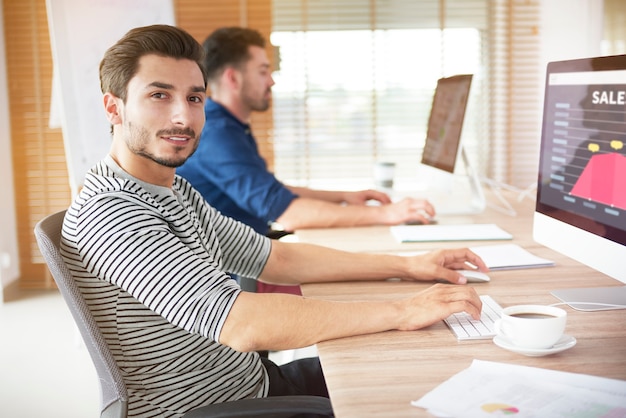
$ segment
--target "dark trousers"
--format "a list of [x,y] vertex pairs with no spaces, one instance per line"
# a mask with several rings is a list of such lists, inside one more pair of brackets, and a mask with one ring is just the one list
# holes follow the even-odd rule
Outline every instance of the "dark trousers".
[[279,366],[267,358],[261,358],[269,377],[269,396],[300,395],[312,395],[316,396],[329,397],[319,358],[313,357],[293,361],[284,365]]

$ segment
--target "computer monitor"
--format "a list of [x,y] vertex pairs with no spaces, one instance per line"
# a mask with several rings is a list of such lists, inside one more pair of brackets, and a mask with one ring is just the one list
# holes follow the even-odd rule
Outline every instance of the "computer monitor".
[[[448,192],[448,198],[452,197],[457,200],[451,203],[442,201],[441,196],[430,194],[426,195],[434,204],[438,213],[478,213],[485,209],[485,200],[481,185],[477,174],[471,165],[461,142],[463,126],[473,75],[469,74],[461,74],[438,79],[434,94],[427,127],[427,134],[421,160],[422,165],[434,168],[449,173],[448,179],[451,184],[459,183],[453,181],[451,176],[455,174],[466,182],[455,189]],[[458,160],[462,161],[463,165],[459,167]],[[434,179],[429,175],[429,181]]]
[[463,74],[439,79],[434,94],[427,127],[427,133],[421,163],[433,167],[452,173],[454,172],[457,158],[461,149],[461,135],[472,79],[472,74]]
[[536,241],[622,282],[626,282],[626,190],[626,55],[620,55],[551,62],[547,66],[536,207],[534,215],[533,236]]

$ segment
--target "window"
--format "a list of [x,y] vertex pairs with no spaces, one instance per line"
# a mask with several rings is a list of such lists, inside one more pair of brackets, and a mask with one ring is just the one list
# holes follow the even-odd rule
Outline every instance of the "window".
[[[507,140],[517,126],[532,117],[539,132],[542,77],[539,71],[537,40],[538,5],[536,1],[436,0],[415,2],[410,0],[338,1],[323,0],[294,2],[285,0],[274,0],[271,43],[277,47],[279,63],[273,89],[275,167],[278,178],[302,185],[331,185],[336,178],[351,180],[360,186],[369,184],[374,160],[395,160],[400,177],[414,177],[420,160],[433,93],[438,78],[465,73],[475,74],[463,134],[464,145],[472,163],[483,176],[510,182],[513,170],[525,187],[536,178],[537,134],[533,143],[523,140],[512,144]],[[524,172],[512,163],[512,154],[524,157]],[[516,73],[524,76],[513,87],[509,81]],[[509,48],[513,40],[531,48]]]
[[[398,176],[413,176],[420,160],[433,93],[438,77],[464,73],[475,74],[472,91],[472,102],[464,132],[466,148],[476,151],[482,137],[478,114],[487,115],[481,98],[486,12],[485,1],[469,2],[476,10],[465,19],[452,16],[444,28],[440,28],[438,2],[410,2],[378,9],[369,2],[318,2],[297,9],[296,20],[293,14],[285,12],[286,7],[281,0],[274,0],[274,27],[270,42],[280,50],[280,66],[274,77],[274,126],[275,164],[278,177],[307,183],[332,180],[338,177],[368,183],[375,160],[388,160],[397,162]],[[298,19],[307,24],[296,25]],[[308,13],[313,18],[302,18]]]
[[606,55],[611,55],[624,54],[626,51],[626,4],[620,0],[604,0],[604,34],[602,44],[602,53]]

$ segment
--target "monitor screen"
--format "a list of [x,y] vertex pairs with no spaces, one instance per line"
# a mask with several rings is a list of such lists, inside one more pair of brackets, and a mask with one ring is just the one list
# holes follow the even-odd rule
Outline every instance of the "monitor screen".
[[547,67],[536,208],[533,232],[536,241],[621,281],[626,283],[626,269],[623,264],[626,257],[626,55],[621,55],[553,62],[549,63]]
[[427,128],[427,135],[422,156],[422,163],[448,172],[453,174],[460,147],[461,134],[472,78],[472,74],[463,74],[439,79],[435,90]]

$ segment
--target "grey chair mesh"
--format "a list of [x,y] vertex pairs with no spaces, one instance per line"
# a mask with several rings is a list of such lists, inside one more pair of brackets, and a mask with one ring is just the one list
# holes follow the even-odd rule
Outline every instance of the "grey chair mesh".
[[35,234],[39,248],[62,295],[71,312],[96,368],[101,390],[101,418],[125,418],[127,414],[127,390],[120,371],[87,305],[61,255],[59,248],[61,237],[61,231],[65,210],[44,218],[35,226]]
[[[56,283],[75,321],[96,368],[101,390],[101,418],[126,418],[128,413],[128,396],[127,389],[120,370],[99,328],[60,253],[61,230],[66,210],[48,216],[37,223],[34,231],[39,248]],[[314,396],[282,396],[269,398],[247,399],[204,406],[189,412],[182,417],[186,418],[278,417],[334,417],[330,401],[326,398]]]

